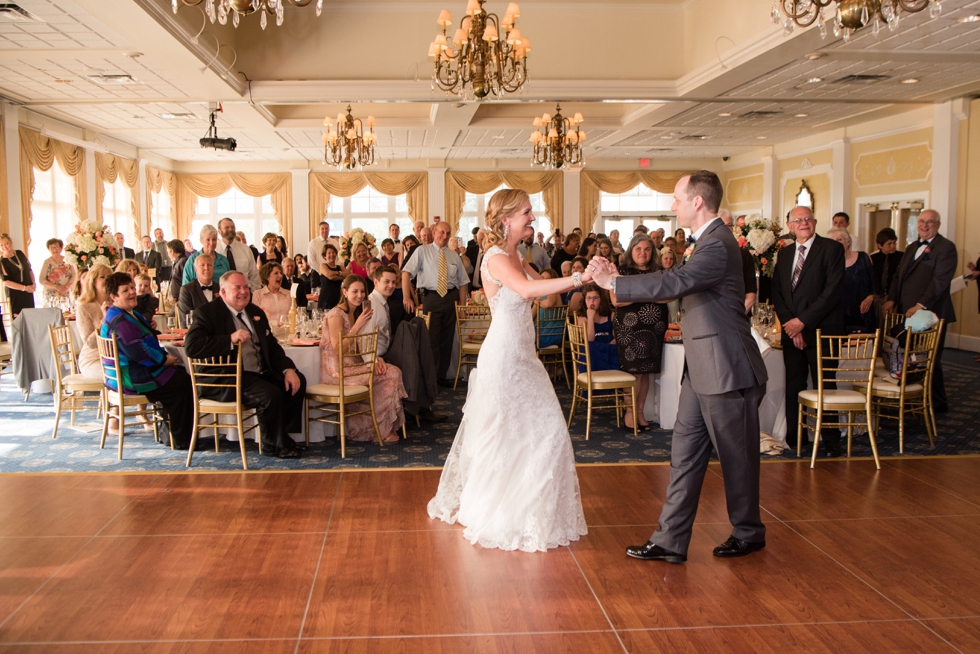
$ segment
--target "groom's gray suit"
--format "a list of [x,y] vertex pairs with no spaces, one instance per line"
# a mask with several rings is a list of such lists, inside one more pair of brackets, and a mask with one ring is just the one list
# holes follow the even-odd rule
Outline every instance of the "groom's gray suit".
[[757,542],[766,540],[759,507],[760,439],[758,408],[764,396],[768,374],[744,313],[744,287],[741,257],[736,239],[719,218],[707,223],[688,260],[664,272],[616,278],[616,300],[627,302],[662,301],[682,297],[685,369],[672,442],[670,481],[658,528],[649,541],[673,552],[686,555],[712,445],[717,452],[723,472],[729,518],[734,527],[732,535],[742,541]]

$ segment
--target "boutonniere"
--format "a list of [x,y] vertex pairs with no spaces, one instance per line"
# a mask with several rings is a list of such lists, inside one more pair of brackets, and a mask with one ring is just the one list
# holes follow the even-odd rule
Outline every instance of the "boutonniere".
[[684,262],[688,261],[693,254],[696,247],[696,243],[688,246],[684,253],[683,258]]
[[253,316],[253,321],[257,322],[260,321],[261,317],[259,316]]

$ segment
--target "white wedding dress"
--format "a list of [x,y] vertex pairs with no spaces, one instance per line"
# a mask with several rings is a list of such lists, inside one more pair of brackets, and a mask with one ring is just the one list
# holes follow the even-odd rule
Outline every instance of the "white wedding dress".
[[465,526],[464,538],[487,548],[533,552],[563,546],[587,533],[571,441],[561,408],[548,375],[535,353],[531,300],[524,299],[492,278],[486,266],[493,256],[507,254],[496,245],[486,252],[481,268],[483,280],[501,287],[489,302],[493,317],[488,334],[481,348],[476,369],[472,371],[462,421],[444,467],[436,496],[427,504],[430,517]]

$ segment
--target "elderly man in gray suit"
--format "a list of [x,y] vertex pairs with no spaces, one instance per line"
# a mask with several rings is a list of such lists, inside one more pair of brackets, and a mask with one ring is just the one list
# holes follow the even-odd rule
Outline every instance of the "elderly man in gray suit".
[[670,480],[657,531],[645,545],[627,547],[626,553],[633,558],[681,563],[686,560],[701,489],[712,448],[717,452],[722,468],[732,536],[712,552],[719,557],[741,557],[765,547],[765,531],[759,508],[760,440],[758,408],[764,396],[767,377],[765,365],[744,316],[744,286],[740,250],[730,229],[717,217],[724,190],[717,176],[709,171],[698,171],[680,179],[675,187],[673,207],[681,227],[692,231],[694,241],[679,264],[671,269],[646,275],[617,277],[616,268],[603,259],[594,258],[589,268],[596,283],[615,292],[620,302],[659,302],[682,297],[685,367],[672,443]]

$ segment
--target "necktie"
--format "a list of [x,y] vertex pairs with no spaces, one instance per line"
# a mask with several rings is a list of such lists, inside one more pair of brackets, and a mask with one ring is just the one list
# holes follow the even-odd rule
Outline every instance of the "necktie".
[[232,247],[230,244],[226,247],[226,251],[225,255],[229,263],[229,267],[231,271],[236,270],[235,262],[232,251]]
[[243,312],[238,312],[237,317],[238,319],[250,333],[250,340],[254,345],[258,346],[258,339],[257,335],[254,330],[249,327],[249,324]]
[[532,252],[531,254],[532,245],[527,245],[526,243],[525,248],[525,257],[527,261],[527,262],[531,263],[532,261]]
[[806,250],[806,246],[800,244],[798,249],[799,253],[796,264],[794,268],[792,282],[792,291],[796,288],[801,275],[805,259]]
[[437,292],[441,297],[445,297],[448,292],[448,280],[447,261],[446,261],[444,249],[440,247],[439,252],[438,274],[437,287]]

